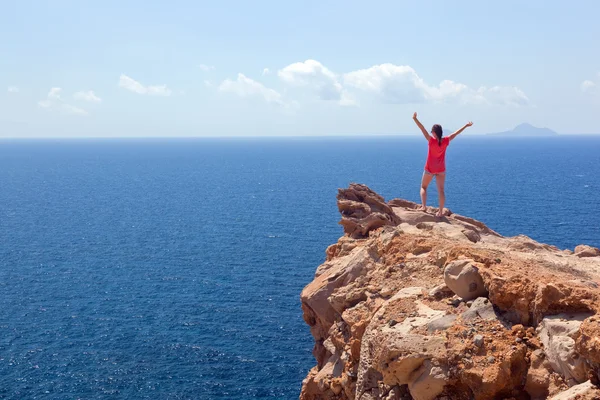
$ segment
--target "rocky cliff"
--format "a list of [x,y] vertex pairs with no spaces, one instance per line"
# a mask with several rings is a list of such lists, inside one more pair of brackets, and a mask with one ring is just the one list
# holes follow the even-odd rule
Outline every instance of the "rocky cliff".
[[397,199],[388,202],[364,185],[353,184],[337,194],[345,235],[326,250],[326,261],[317,269],[314,280],[301,293],[303,314],[315,341],[313,353],[317,362],[303,382],[300,399],[414,399],[418,400],[517,399],[600,399],[599,379],[600,367],[600,250],[582,245],[571,251],[539,243],[525,236],[503,237],[478,221],[445,211],[445,218],[436,218],[432,211],[418,211],[415,203]]

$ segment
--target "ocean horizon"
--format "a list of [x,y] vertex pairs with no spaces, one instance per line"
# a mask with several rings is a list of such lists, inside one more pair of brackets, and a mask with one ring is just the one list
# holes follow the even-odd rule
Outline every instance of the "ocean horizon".
[[[398,138],[402,139],[411,138],[417,138],[422,139],[422,135],[418,133],[383,133],[339,134],[324,134],[282,135],[213,135],[149,136],[53,136],[49,137],[43,136],[0,136],[0,141],[42,141],[46,140],[50,141],[63,140],[83,141],[88,140],[164,140],[168,141],[173,140],[203,140],[208,139],[212,140],[253,139],[270,139],[274,140],[283,139],[342,139],[346,138],[369,139]],[[461,140],[480,139],[528,140],[538,138],[558,139],[563,138],[593,137],[600,136],[600,133],[558,133],[554,135],[541,136],[531,135],[503,135],[496,133],[464,134],[460,136]],[[448,132],[444,130],[444,135],[447,136]]]

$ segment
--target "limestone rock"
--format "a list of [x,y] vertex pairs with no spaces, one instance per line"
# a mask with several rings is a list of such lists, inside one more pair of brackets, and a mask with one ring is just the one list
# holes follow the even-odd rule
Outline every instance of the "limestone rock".
[[464,300],[470,300],[479,297],[485,297],[487,294],[483,279],[479,273],[479,270],[472,260],[459,260],[448,263],[444,270],[444,280],[447,286],[455,293]]
[[544,351],[553,370],[561,375],[570,386],[584,382],[587,378],[587,372],[585,366],[584,360],[576,354],[574,337],[575,337],[583,320],[589,316],[589,314],[560,314],[558,315],[545,317],[538,327],[538,335],[544,347]]
[[560,393],[550,398],[550,400],[596,400],[600,399],[600,390],[596,387],[592,385],[590,381],[585,382],[580,384],[572,387],[570,389]]
[[364,185],[356,184],[351,184],[348,189],[340,189],[338,193],[338,208],[342,216],[340,223],[344,228],[344,232],[350,236],[356,238],[362,238],[367,237],[370,231],[375,230],[383,226],[390,225],[396,226],[400,221],[391,208],[382,197]]
[[428,336],[413,334],[404,334],[389,332],[386,336],[382,344],[381,350],[377,355],[376,362],[379,370],[382,371],[384,382],[389,385],[399,385],[408,384],[414,380],[415,378],[414,372],[418,370],[426,360],[430,360],[434,358],[443,358],[446,352],[444,339],[440,337]]
[[436,218],[431,209],[423,213],[415,203],[398,199],[388,202],[365,186],[354,184],[338,193],[338,201],[345,234],[326,250],[325,260],[301,294],[303,316],[314,338],[315,365],[302,382],[300,400],[396,400],[423,399],[454,400],[533,399],[600,399],[599,391],[594,386],[600,384],[600,260],[594,248],[578,247],[573,255],[522,235],[510,238],[503,237],[479,221],[447,211],[444,218]]
[[443,392],[448,380],[448,372],[446,367],[437,365],[430,360],[426,360],[411,376],[408,385],[410,394],[414,400],[434,400]]

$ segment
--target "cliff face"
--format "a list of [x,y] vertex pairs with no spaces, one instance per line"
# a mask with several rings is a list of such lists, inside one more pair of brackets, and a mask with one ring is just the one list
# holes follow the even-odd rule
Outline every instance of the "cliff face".
[[598,385],[600,369],[600,250],[580,245],[572,252],[536,242],[525,236],[504,238],[480,222],[446,211],[446,218],[437,218],[430,212],[417,211],[414,203],[397,199],[388,202],[365,186],[354,184],[338,193],[338,203],[345,235],[326,250],[327,259],[317,270],[314,280],[301,293],[304,318],[315,340],[314,353],[317,364],[303,381],[300,399],[413,399],[422,400],[445,399],[600,399]]

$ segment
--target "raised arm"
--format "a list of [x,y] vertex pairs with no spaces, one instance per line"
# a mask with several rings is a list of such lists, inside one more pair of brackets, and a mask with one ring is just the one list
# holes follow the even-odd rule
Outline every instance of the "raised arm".
[[451,141],[457,136],[461,133],[468,127],[472,126],[473,124],[474,123],[470,121],[461,128],[449,136],[449,140]]
[[413,119],[414,121],[420,129],[424,136],[427,141],[429,141],[431,137],[425,128],[422,124],[418,119],[417,117],[417,113],[415,112],[413,115]]

